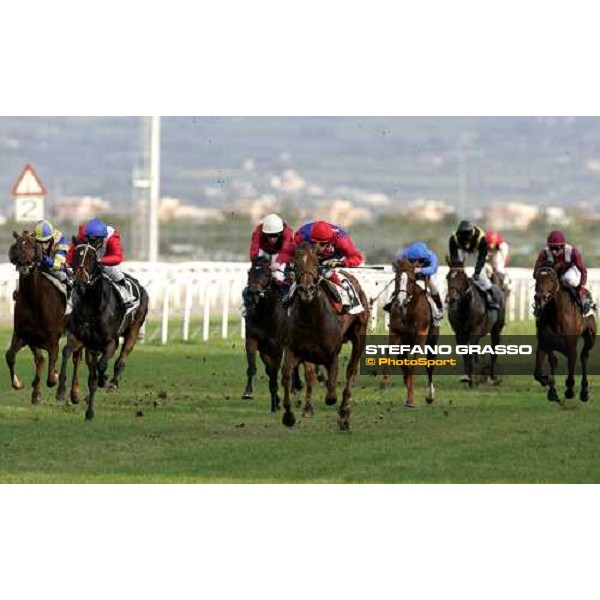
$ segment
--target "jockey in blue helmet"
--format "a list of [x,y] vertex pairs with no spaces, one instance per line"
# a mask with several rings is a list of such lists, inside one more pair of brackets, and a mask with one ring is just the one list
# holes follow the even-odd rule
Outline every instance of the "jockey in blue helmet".
[[[441,320],[443,313],[443,304],[441,299],[437,282],[438,260],[437,255],[428,247],[426,243],[418,241],[410,245],[396,254],[394,263],[396,263],[402,260],[409,260],[414,266],[414,271],[418,279],[425,281],[429,288],[433,300],[438,310],[438,314],[433,316],[437,325]],[[389,312],[395,297],[393,291],[384,309],[385,311]]]

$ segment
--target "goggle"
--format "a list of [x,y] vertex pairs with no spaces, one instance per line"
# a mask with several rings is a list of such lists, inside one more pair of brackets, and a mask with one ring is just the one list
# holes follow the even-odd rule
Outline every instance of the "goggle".
[[562,245],[551,245],[549,246],[550,250],[552,253],[564,251],[564,245],[560,244]]

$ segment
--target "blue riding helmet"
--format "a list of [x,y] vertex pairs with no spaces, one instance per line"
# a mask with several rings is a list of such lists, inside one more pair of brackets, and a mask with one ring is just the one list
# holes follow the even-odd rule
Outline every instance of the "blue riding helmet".
[[102,220],[98,219],[93,219],[88,222],[84,233],[86,237],[91,238],[104,238],[108,236],[108,229],[106,224]]
[[432,252],[424,242],[415,242],[405,249],[398,252],[396,256],[396,260],[401,260],[399,259],[406,258],[411,261],[420,260],[426,260],[430,259]]

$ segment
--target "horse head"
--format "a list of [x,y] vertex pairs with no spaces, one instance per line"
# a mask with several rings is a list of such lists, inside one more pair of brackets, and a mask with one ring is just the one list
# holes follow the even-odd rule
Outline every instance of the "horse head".
[[257,306],[259,302],[269,291],[269,286],[271,279],[270,259],[263,257],[259,257],[254,260],[248,273],[248,277],[247,284],[251,300],[251,305],[253,308]]
[[99,273],[100,268],[96,250],[94,247],[88,244],[80,244],[75,248],[72,261],[72,265],[75,282],[85,287],[89,285],[96,277]]
[[535,272],[535,280],[536,284],[535,291],[535,304],[540,308],[544,308],[551,300],[555,299],[557,293],[560,287],[558,276],[555,270],[550,267],[544,267]]
[[466,295],[470,288],[470,282],[465,270],[463,263],[458,262],[449,263],[449,271],[447,277],[448,301],[449,308],[452,308],[456,306],[462,297]]
[[29,274],[34,267],[41,261],[42,255],[41,248],[29,231],[25,231],[20,235],[13,231],[14,241],[9,250],[9,259],[12,264],[16,266],[18,272],[23,275]]
[[314,246],[307,242],[303,242],[296,247],[293,263],[293,266],[298,294],[301,301],[306,303],[310,303],[316,298],[318,287],[318,283],[320,279],[318,254]]
[[405,307],[411,300],[416,288],[418,288],[416,281],[415,264],[407,259],[401,259],[394,263],[395,274],[396,297],[400,307]]

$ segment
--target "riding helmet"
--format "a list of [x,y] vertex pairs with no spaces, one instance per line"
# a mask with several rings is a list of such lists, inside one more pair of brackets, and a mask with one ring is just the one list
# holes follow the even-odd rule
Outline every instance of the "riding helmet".
[[547,241],[548,246],[564,246],[566,243],[566,237],[562,231],[552,231],[548,236]]
[[88,223],[85,229],[85,236],[89,238],[103,238],[108,236],[108,230],[106,224],[102,220],[98,219],[91,219]]
[[34,232],[34,236],[38,242],[46,242],[50,241],[53,237],[54,232],[54,228],[51,222],[46,220],[41,220],[36,224]]
[[327,243],[331,241],[334,235],[333,229],[330,224],[324,221],[318,221],[313,224],[311,232],[311,241],[314,243]]
[[283,221],[279,215],[275,214],[268,214],[264,219],[262,225],[262,230],[264,234],[269,235],[276,235],[282,233],[284,229],[284,225]]

